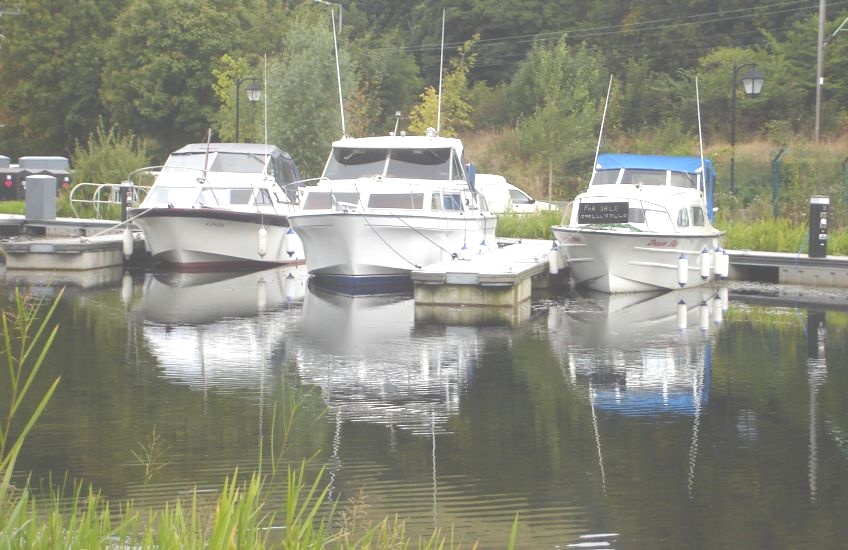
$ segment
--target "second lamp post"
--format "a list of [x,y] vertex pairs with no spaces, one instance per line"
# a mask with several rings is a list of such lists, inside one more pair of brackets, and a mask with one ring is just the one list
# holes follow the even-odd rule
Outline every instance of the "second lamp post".
[[738,73],[743,69],[747,67],[753,67],[746,73],[741,78],[746,95],[751,96],[756,96],[761,92],[764,81],[764,76],[762,72],[757,69],[755,64],[751,63],[736,65],[734,62],[732,77],[731,104],[731,151],[730,174],[730,186],[731,194],[735,189],[735,150],[736,128],[736,92],[738,80]]
[[247,76],[236,81],[236,92],[235,115],[235,142],[239,143],[239,119],[240,97],[239,92],[241,84],[245,82],[250,81],[246,89],[248,100],[253,103],[257,102],[261,98],[262,90],[257,78],[252,76]]

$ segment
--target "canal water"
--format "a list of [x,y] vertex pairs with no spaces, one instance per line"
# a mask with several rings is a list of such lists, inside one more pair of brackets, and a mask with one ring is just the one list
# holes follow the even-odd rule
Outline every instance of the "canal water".
[[[737,283],[693,291],[615,296],[573,293],[536,298],[518,319],[483,317],[474,308],[421,309],[406,295],[348,296],[310,285],[302,267],[243,274],[126,273],[105,286],[68,286],[55,314],[60,328],[36,390],[61,375],[60,387],[24,447],[16,480],[44,488],[65,478],[91,485],[107,498],[157,506],[196,490],[212,499],[226,477],[308,460],[308,472],[322,477],[340,508],[373,521],[398,514],[410,535],[429,534],[435,528],[467,547],[504,548],[517,513],[519,548],[838,548],[848,539],[848,300],[846,293]],[[7,310],[16,288],[52,301],[57,288],[9,272],[0,300]],[[0,411],[7,408],[7,392],[0,391]]]

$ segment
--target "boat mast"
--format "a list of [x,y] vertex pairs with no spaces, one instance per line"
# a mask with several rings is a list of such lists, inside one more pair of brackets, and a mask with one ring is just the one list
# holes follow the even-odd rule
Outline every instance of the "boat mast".
[[437,116],[436,135],[439,135],[440,129],[441,107],[441,98],[442,84],[443,70],[444,48],[445,16],[446,8],[443,8],[443,16],[442,25],[441,42],[440,63],[439,76],[438,93]]

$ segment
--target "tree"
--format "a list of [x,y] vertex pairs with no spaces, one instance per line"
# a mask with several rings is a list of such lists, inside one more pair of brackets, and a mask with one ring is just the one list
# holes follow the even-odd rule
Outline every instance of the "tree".
[[241,51],[242,43],[249,35],[243,4],[235,0],[223,0],[214,4],[199,0],[133,0],[116,22],[116,32],[108,39],[101,97],[112,114],[112,121],[132,130],[141,137],[151,139],[156,153],[164,155],[188,142],[200,141],[219,105],[212,86],[213,66],[226,51]]
[[0,73],[4,87],[0,100],[0,118],[5,126],[0,134],[0,145],[6,155],[69,155],[76,140],[93,130],[105,110],[99,96],[104,52],[104,40],[111,33],[112,23],[127,1],[123,0],[25,0],[18,3],[20,14],[2,17],[3,35],[0,51]]
[[[517,75],[515,94],[520,94],[522,90],[532,96],[533,110],[520,118],[517,129],[520,152],[535,165],[534,173],[546,173],[549,199],[554,195],[555,182],[565,173],[589,173],[592,165],[587,160],[591,157],[597,137],[608,78],[602,72],[597,56],[584,47],[569,48],[564,37],[554,45],[536,44]],[[576,190],[559,185],[556,195],[570,195]]]
[[[342,131],[332,33],[322,18],[300,14],[295,19],[285,37],[284,55],[268,62],[268,85],[269,141],[291,153],[305,177],[317,177],[321,172],[332,141],[342,136]],[[342,83],[348,86],[354,79],[354,68],[342,51],[343,57],[339,65],[343,72]]]
[[410,117],[409,130],[414,133],[423,135],[428,127],[435,127],[442,136],[455,136],[456,132],[471,128],[470,106],[466,98],[469,94],[468,79],[468,73],[474,65],[476,60],[476,54],[472,52],[473,45],[479,40],[479,35],[475,34],[472,38],[463,44],[458,50],[458,57],[453,58],[449,61],[450,69],[444,76],[442,80],[441,99],[435,87],[430,86],[421,95],[421,102],[413,108]]
[[376,34],[366,33],[360,38],[340,45],[349,55],[356,69],[357,81],[350,97],[346,99],[346,110],[350,116],[350,135],[382,134],[394,126],[394,114],[398,111],[406,114],[421,88],[421,80],[413,56],[397,46],[403,43],[403,38],[397,30]]

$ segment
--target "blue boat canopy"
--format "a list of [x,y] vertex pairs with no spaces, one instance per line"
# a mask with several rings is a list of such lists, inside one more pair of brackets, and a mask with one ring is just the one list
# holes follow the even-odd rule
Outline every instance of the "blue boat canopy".
[[[701,168],[701,158],[694,156],[674,156],[627,154],[612,154],[607,153],[598,155],[597,170],[626,168],[635,169],[646,169],[679,171],[689,173],[699,173]],[[713,171],[712,162],[708,159],[704,159],[704,164],[708,172]]]
[[[617,170],[622,169],[655,170],[668,170],[693,174],[700,174],[702,165],[701,158],[696,156],[682,156],[605,153],[599,154],[595,168],[597,170]],[[713,198],[716,179],[714,167],[711,160],[703,159],[703,166],[706,173],[703,178],[704,186],[704,195],[708,216],[713,222]]]

